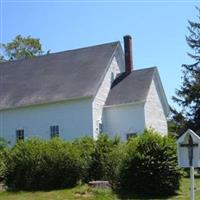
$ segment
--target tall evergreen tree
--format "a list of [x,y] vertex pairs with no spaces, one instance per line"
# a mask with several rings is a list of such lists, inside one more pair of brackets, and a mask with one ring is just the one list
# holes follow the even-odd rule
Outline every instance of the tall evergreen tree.
[[191,64],[183,64],[182,66],[183,70],[183,74],[182,78],[183,80],[182,85],[180,89],[176,90],[176,96],[173,96],[173,100],[181,107],[181,111],[179,112],[175,110],[171,111],[173,112],[173,120],[176,122],[177,126],[177,130],[176,130],[179,134],[183,133],[186,129],[190,128],[200,134],[200,9],[196,8],[198,12],[198,21],[194,22],[192,21],[188,21],[189,25],[188,28],[189,32],[189,36],[186,36],[186,40],[188,45],[192,49],[193,53],[188,53],[188,56],[192,58],[195,61]]
[[4,62],[4,58],[0,53],[0,63],[3,62]]

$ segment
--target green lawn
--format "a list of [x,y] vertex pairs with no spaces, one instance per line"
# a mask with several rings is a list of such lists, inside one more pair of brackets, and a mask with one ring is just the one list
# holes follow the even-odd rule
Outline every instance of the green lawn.
[[13,192],[1,191],[0,194],[0,200],[87,200],[109,200],[116,199],[114,194],[113,194],[111,190],[106,189],[106,190],[93,189],[89,187],[86,185],[82,186],[77,186],[76,188],[70,189],[57,190],[45,192],[41,191],[35,192],[26,192],[22,191],[18,192]]
[[[178,195],[177,195],[172,198],[173,197],[169,198],[167,199],[169,200],[189,200],[190,198],[190,190],[189,192],[190,184],[190,179],[188,178],[184,178],[182,182],[180,190],[178,191]],[[200,178],[195,178],[195,185],[196,189],[195,194],[195,199],[198,199],[196,200],[200,199]]]
[[[83,186],[77,186],[76,188],[70,189],[59,190],[46,192],[13,192],[1,191],[0,194],[0,200],[85,200],[109,200],[118,199],[116,195],[111,192],[113,191],[109,190],[102,190],[92,189],[85,185]],[[166,199],[171,200],[188,200],[189,198],[189,179],[184,178],[182,182],[181,188],[177,195]],[[196,187],[196,191],[195,196],[196,194],[196,199],[200,199],[200,178],[196,178],[195,181]]]

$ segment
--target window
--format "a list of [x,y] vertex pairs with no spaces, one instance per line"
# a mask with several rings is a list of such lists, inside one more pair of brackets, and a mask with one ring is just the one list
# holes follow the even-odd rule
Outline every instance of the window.
[[115,79],[114,74],[115,73],[111,72],[111,86],[114,80]]
[[17,130],[16,131],[16,140],[24,140],[24,129],[19,129]]
[[99,123],[99,133],[102,133],[103,131],[103,124],[101,123]]
[[126,133],[127,140],[128,140],[133,137],[136,137],[137,135],[137,133],[128,133],[127,135]]
[[99,134],[103,132],[103,125],[101,121],[102,120],[99,120],[95,123],[97,123],[96,129],[96,133]]
[[50,134],[51,138],[58,137],[59,137],[59,126],[57,125],[53,125],[55,126],[50,126]]

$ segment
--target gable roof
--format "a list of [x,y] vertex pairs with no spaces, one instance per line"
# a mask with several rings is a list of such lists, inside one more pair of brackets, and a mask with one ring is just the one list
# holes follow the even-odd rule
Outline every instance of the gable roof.
[[130,103],[134,102],[138,102],[145,101],[147,97],[151,82],[153,78],[156,68],[154,67],[152,68],[148,68],[144,69],[134,70],[129,74],[124,73],[119,76],[113,83],[112,87],[108,96],[106,103],[107,106],[112,105],[117,105]]
[[113,83],[107,99],[106,102],[105,106],[109,107],[110,106],[124,105],[127,104],[141,102],[145,102],[147,98],[152,81],[155,76],[155,80],[158,86],[157,90],[163,107],[166,116],[168,115],[169,111],[169,106],[164,91],[159,75],[157,68],[158,67],[152,67],[150,68],[141,69],[137,70],[133,70],[130,74],[122,73]]
[[199,141],[200,144],[200,138],[193,130],[189,129],[186,131],[186,132],[179,136],[176,142],[177,144],[182,143],[184,143],[187,136],[188,138],[189,136],[190,134],[193,140],[194,141]]
[[107,70],[117,48],[121,47],[120,42],[115,42],[73,50],[50,54],[48,55],[35,57],[30,59],[24,59],[16,61],[6,62],[0,64],[0,109],[3,109],[30,105],[54,102],[70,99],[94,96],[97,91],[101,81]]

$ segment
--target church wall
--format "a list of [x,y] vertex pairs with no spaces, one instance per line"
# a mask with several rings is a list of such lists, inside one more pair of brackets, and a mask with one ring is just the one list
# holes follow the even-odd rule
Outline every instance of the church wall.
[[8,141],[14,144],[16,140],[16,129],[24,129],[25,138],[34,137],[39,137],[45,139],[50,139],[50,126],[55,125],[59,126],[60,137],[69,140],[76,138],[80,136],[87,135],[92,136],[92,99],[86,98],[88,99],[83,99],[63,102],[43,105],[26,107],[0,111],[0,137],[4,137]]
[[149,92],[147,98],[145,106],[145,119],[146,127],[149,128],[153,128],[160,133],[164,135],[166,135],[168,131],[167,126],[167,120],[165,116],[163,108],[161,102],[160,98],[157,91],[158,91],[158,87],[156,84],[155,77],[152,81]]
[[99,131],[99,123],[103,122],[102,121],[102,116],[103,108],[104,106],[110,90],[112,82],[112,79],[116,78],[117,74],[118,74],[123,71],[124,71],[124,67],[119,64],[118,63],[119,58],[118,57],[116,54],[112,61],[109,69],[108,70],[96,95],[93,102],[93,137],[96,138],[97,138]]
[[139,134],[143,132],[145,127],[144,110],[144,102],[137,102],[139,103],[121,105],[117,106],[107,107],[104,108],[103,115],[103,131],[107,133],[111,136],[119,135],[122,139],[126,139],[127,138],[127,134],[131,134],[134,133]]

